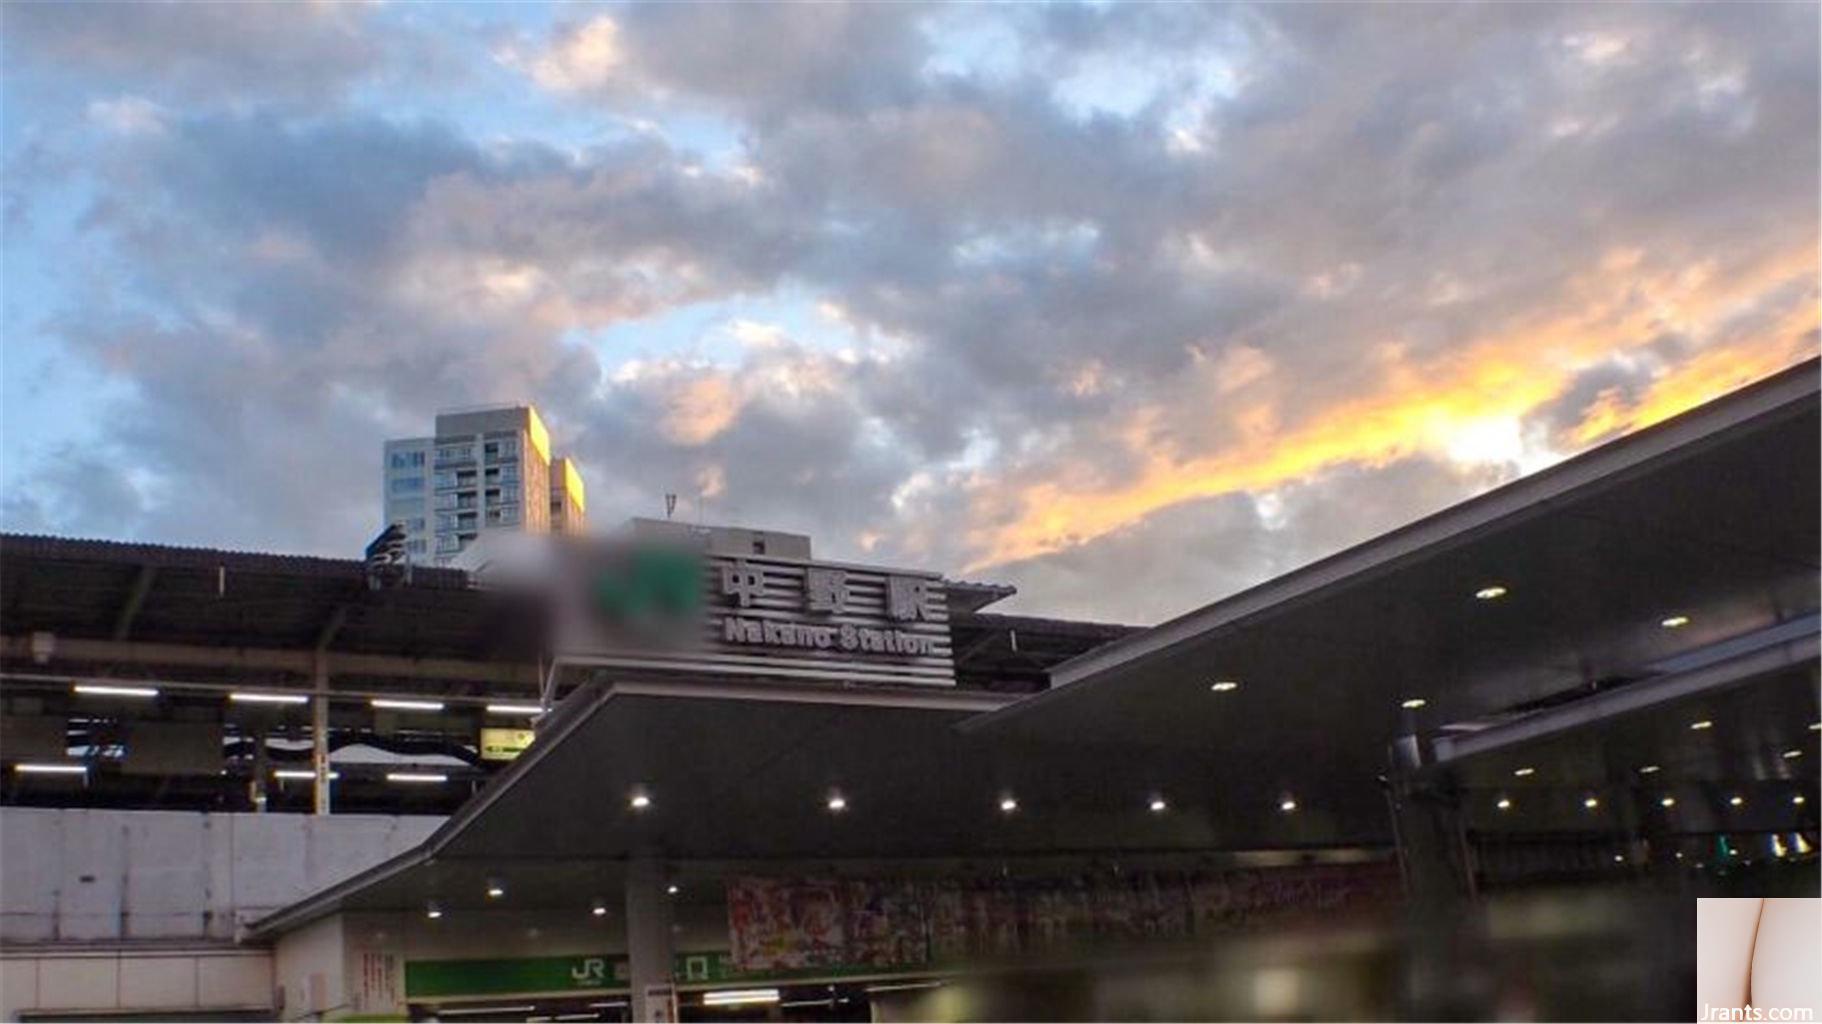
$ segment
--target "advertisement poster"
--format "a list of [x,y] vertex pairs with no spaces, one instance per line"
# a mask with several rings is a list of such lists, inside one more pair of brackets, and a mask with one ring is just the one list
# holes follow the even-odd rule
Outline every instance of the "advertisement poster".
[[748,877],[731,880],[727,889],[732,955],[738,969],[752,971],[796,970],[844,963],[848,954],[846,933],[847,901],[844,883],[828,880],[793,880]]

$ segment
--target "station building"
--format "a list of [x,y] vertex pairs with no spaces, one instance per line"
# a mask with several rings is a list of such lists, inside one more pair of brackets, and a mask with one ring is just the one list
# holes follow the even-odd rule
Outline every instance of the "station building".
[[[1680,971],[1690,899],[1735,888],[1817,894],[1819,367],[1810,361],[1702,407],[1148,630],[992,615],[1008,589],[910,568],[826,563],[788,534],[700,534],[699,646],[645,650],[604,632],[540,633],[505,564],[416,573],[408,587],[366,590],[358,564],[15,537],[0,540],[8,769],[0,818],[6,1013],[22,1019],[80,1015],[65,959],[112,957],[116,994],[153,954],[246,958],[267,974],[264,1000],[160,1006],[115,999],[110,1017],[178,1011],[300,1019],[617,1020],[1460,1016],[1467,1004],[1546,1017],[1641,1017],[1683,1012],[1674,983],[1655,994],[1611,984],[1645,965]],[[220,831],[363,821],[365,850],[329,871],[300,853],[349,841],[260,842],[301,865],[257,899],[233,900],[247,862],[231,847],[202,878],[203,929],[194,935],[134,902],[180,869],[136,867],[127,848],[107,881],[81,882],[82,848],[44,862],[43,838],[20,840],[22,815],[190,814]],[[21,857],[54,882],[57,903],[27,907]],[[1471,943],[1411,925],[1465,919],[1490,922]],[[81,771],[22,771],[11,736],[33,737],[36,769],[80,760]],[[107,844],[64,820],[60,842]],[[1537,968],[1506,977],[1488,962]]]

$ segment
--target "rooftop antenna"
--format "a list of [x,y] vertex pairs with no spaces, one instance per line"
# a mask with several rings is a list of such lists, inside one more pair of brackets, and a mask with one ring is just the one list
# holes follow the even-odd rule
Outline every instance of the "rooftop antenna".
[[667,520],[672,519],[677,504],[678,498],[677,494],[673,493],[666,493],[664,497],[665,503],[665,515]]

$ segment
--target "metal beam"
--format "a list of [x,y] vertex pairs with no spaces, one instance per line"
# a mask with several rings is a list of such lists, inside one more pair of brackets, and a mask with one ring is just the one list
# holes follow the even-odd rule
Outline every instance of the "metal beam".
[[[309,648],[281,649],[228,647],[159,643],[138,643],[57,636],[52,661],[110,662],[119,665],[206,668],[223,670],[285,672],[308,678],[314,677],[316,652]],[[535,662],[483,662],[449,659],[426,659],[341,652],[325,652],[328,673],[337,676],[370,676],[474,682],[516,684],[535,690],[540,683]],[[0,652],[6,659],[31,660],[30,635],[0,635]]]
[[153,565],[141,565],[127,598],[118,614],[111,635],[114,641],[123,641],[128,638],[134,622],[146,599],[157,574],[157,567]]
[[1814,629],[1806,635],[1785,639],[1728,659],[1620,687],[1467,734],[1440,736],[1433,741],[1434,763],[1438,765],[1546,738],[1680,700],[1737,686],[1788,667],[1814,664],[1822,650],[1822,643]]

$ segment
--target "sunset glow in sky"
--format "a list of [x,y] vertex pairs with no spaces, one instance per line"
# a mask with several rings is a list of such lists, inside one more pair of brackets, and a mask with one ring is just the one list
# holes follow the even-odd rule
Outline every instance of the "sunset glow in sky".
[[425,432],[439,407],[532,400],[586,475],[595,523],[661,513],[667,491],[691,517],[812,533],[820,556],[929,567],[1019,585],[1018,611],[1146,622],[1187,610],[1710,399],[1817,353],[1818,30],[1813,5],[595,5],[10,5],[5,21],[4,529],[353,557],[378,526],[381,439]]

